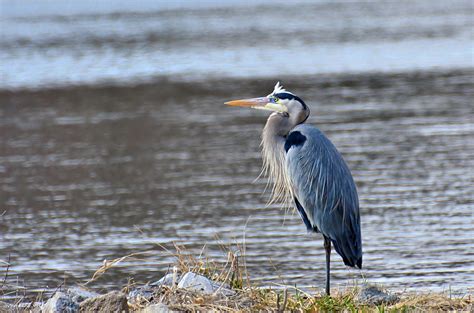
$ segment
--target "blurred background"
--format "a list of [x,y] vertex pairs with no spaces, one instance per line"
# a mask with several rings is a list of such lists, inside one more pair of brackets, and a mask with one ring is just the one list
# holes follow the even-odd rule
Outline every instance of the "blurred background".
[[[277,205],[266,206],[265,179],[254,181],[261,169],[259,138],[267,113],[224,107],[224,100],[267,95],[278,80],[308,104],[313,112],[308,122],[317,125],[336,144],[351,168],[360,193],[364,252],[364,278],[393,289],[457,290],[466,293],[474,285],[474,170],[473,114],[474,110],[473,1],[277,1],[263,0],[243,1],[1,0],[0,85],[0,272],[3,298],[18,297],[24,290],[49,291],[58,287],[86,281],[105,259],[111,260],[133,252],[154,251],[153,255],[142,260],[126,262],[108,272],[91,287],[105,289],[127,284],[129,276],[140,282],[159,279],[174,259],[156,245],[172,246],[173,241],[186,246],[192,254],[203,250],[212,258],[226,260],[219,245],[245,245],[247,267],[251,279],[259,285],[288,284],[304,288],[324,286],[324,255],[321,238],[307,233],[298,215]],[[360,272],[346,269],[338,256],[333,256],[333,285],[341,287],[363,280]]]

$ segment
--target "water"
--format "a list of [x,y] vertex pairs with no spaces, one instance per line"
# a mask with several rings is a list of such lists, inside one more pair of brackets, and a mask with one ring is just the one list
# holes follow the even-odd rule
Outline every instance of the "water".
[[[100,289],[112,289],[127,283],[129,276],[141,282],[159,278],[174,259],[156,245],[170,246],[176,241],[198,255],[202,248],[212,259],[225,260],[219,244],[245,244],[249,276],[260,284],[286,283],[304,288],[324,286],[324,254],[321,238],[307,233],[297,214],[274,205],[266,207],[265,180],[253,182],[260,172],[259,136],[266,119],[265,112],[225,107],[222,102],[232,99],[269,94],[277,78],[309,104],[313,113],[308,121],[323,130],[343,154],[353,173],[360,193],[364,259],[363,277],[393,289],[469,290],[474,284],[473,176],[474,152],[472,117],[474,89],[469,12],[471,3],[460,1],[447,5],[421,1],[401,4],[311,2],[283,7],[257,1],[254,6],[238,1],[216,7],[211,1],[199,6],[188,3],[143,2],[137,9],[124,2],[113,8],[105,2],[97,7],[80,3],[49,1],[39,7],[14,1],[2,1],[2,72],[0,100],[0,260],[11,260],[3,297],[22,295],[16,284],[31,290],[50,290],[62,285],[86,281],[103,262],[134,252],[151,251],[153,255],[122,263],[91,286]],[[333,256],[333,286],[345,286],[361,279],[361,273],[345,268],[337,255]],[[284,27],[280,25],[287,16],[296,17]],[[7,268],[0,263],[3,276]]]
[[427,0],[399,4],[395,2],[345,2],[319,1],[280,2],[266,1],[232,1],[223,3],[208,1],[200,4],[189,1],[173,3],[169,1],[142,1],[139,5],[125,1],[80,1],[34,1],[2,0],[2,34],[0,52],[2,75],[0,87],[15,88],[57,85],[147,81],[158,76],[181,80],[195,80],[226,77],[258,77],[279,76],[283,74],[306,75],[329,73],[378,71],[401,71],[417,69],[473,67],[472,14],[472,3],[468,1],[435,2]]

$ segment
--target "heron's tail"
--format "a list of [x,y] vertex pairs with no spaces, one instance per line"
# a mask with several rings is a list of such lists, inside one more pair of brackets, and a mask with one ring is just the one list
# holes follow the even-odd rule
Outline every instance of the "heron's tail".
[[345,265],[352,267],[356,267],[360,269],[362,268],[362,247],[360,234],[357,236],[344,236],[341,238],[335,240],[331,238],[331,240],[337,253],[341,256]]

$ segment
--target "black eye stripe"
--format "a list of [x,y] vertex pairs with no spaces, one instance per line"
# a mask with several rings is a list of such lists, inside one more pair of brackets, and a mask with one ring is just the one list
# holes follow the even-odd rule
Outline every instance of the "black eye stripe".
[[293,95],[288,93],[277,93],[279,94],[275,94],[274,96],[280,99],[290,99],[290,100],[295,98],[297,97]]
[[280,93],[273,95],[276,97],[280,99],[284,99],[293,100],[293,99],[299,101],[302,105],[304,110],[308,109],[307,108],[307,107],[303,100],[297,96],[294,95],[289,93],[283,92],[284,93]]

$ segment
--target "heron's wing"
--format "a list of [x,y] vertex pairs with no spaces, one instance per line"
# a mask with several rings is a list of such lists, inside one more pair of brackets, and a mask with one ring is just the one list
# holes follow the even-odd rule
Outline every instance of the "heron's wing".
[[296,127],[290,132],[285,143],[287,172],[290,178],[292,190],[295,199],[295,203],[307,227],[320,232],[331,239],[336,250],[342,257],[346,265],[361,267],[362,259],[362,253],[358,197],[356,187],[349,169],[338,151],[325,135],[315,127],[303,124]]

